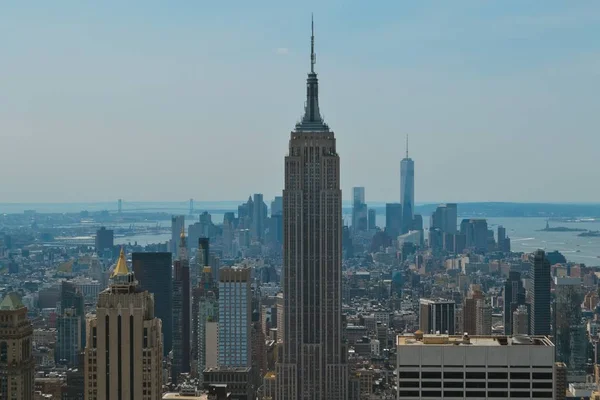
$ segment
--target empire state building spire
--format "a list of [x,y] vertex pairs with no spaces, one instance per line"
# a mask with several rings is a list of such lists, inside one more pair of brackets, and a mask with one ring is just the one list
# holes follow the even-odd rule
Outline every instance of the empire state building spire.
[[329,127],[325,124],[323,119],[320,115],[318,93],[318,80],[317,75],[314,69],[316,62],[316,56],[314,46],[314,20],[311,19],[311,69],[308,75],[307,82],[307,99],[306,99],[304,116],[300,122],[296,124],[296,131],[329,131]]

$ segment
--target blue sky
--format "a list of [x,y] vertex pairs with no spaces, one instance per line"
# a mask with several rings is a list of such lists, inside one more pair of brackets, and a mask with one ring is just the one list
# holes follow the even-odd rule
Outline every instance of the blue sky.
[[314,12],[321,109],[337,138],[342,164],[342,188],[347,199],[353,186],[365,186],[367,201],[399,201],[399,162],[404,153],[405,136],[410,134],[410,153],[416,164],[416,201],[599,201],[598,134],[600,79],[600,4],[596,1],[362,1],[264,2],[148,1],[124,2],[5,2],[0,15],[0,171],[0,199],[5,202],[109,201],[119,197],[133,201],[242,199],[257,191],[272,199],[283,188],[283,163],[290,131],[303,112],[306,73],[309,69],[310,13]]

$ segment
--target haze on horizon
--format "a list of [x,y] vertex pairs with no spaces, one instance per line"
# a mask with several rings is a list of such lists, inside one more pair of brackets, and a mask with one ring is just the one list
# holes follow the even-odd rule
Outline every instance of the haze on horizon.
[[253,2],[152,2],[13,2],[3,4],[0,19],[2,50],[0,104],[1,181],[0,202],[87,202],[126,199],[133,201],[242,199],[259,191],[269,200],[283,189],[284,158],[290,133],[303,111],[310,47],[310,13],[314,12],[321,110],[337,137],[345,201],[351,197],[351,186],[365,186],[367,201],[399,201],[399,161],[404,155],[406,134],[410,135],[410,156],[415,160],[416,202],[448,201],[597,202],[600,198],[598,159],[600,116],[597,97],[600,90],[600,3],[591,0],[527,2],[519,1],[397,2],[389,0],[374,3],[336,1],[289,4],[273,1]]

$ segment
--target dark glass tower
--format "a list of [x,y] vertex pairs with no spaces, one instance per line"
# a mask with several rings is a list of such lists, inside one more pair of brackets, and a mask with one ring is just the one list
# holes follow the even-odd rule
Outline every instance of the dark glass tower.
[[289,400],[311,399],[318,400],[345,400],[348,396],[348,372],[346,360],[346,350],[342,343],[341,292],[342,231],[342,195],[340,187],[340,160],[336,150],[336,142],[334,134],[325,123],[319,112],[317,75],[315,71],[314,34],[311,38],[311,69],[307,81],[307,98],[304,116],[291,133],[288,154],[285,158],[285,185],[283,193],[283,221],[284,237],[283,282],[284,303],[283,312],[283,342],[280,348],[277,369],[277,398]]
[[180,243],[178,253],[178,258],[174,263],[173,296],[172,322],[173,324],[173,359],[171,373],[172,381],[177,382],[180,374],[190,372],[191,364],[191,297],[190,274],[189,262],[184,231],[182,230],[180,238]]
[[162,320],[163,342],[163,355],[166,356],[172,349],[172,337],[173,333],[172,324],[173,303],[172,286],[172,256],[170,252],[150,252],[146,253],[132,253],[132,264],[134,273],[138,281],[138,285],[141,290],[145,290],[154,295],[155,309],[155,315]]
[[531,310],[530,317],[530,330],[532,335],[552,335],[551,324],[551,312],[550,308],[551,296],[551,277],[550,264],[543,250],[538,250],[532,255],[533,261],[530,273],[531,286],[530,297]]
[[513,314],[519,305],[525,305],[526,296],[524,288],[521,281],[521,274],[517,271],[510,271],[508,279],[505,284],[504,289],[504,331],[505,335],[513,335]]
[[406,233],[412,229],[414,213],[414,161],[408,156],[408,138],[407,136],[406,150],[406,154],[405,158],[401,160],[401,194],[400,192],[402,209],[402,226],[401,233]]

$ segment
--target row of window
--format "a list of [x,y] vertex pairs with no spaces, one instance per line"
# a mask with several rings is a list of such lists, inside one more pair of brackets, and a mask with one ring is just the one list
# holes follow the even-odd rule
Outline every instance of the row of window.
[[[509,391],[469,391],[465,392],[461,391],[448,391],[444,390],[443,395],[444,397],[477,398],[526,398],[553,398],[553,391],[536,392],[516,391],[507,392]],[[430,391],[424,390],[420,392],[416,390],[399,390],[399,398],[408,397],[412,398],[429,397],[440,398],[442,395],[442,391]]]
[[[443,381],[443,387],[445,388],[478,388],[485,389],[486,387],[490,389],[507,388],[509,387],[509,381],[465,381]],[[510,389],[553,389],[553,381],[547,381],[545,382],[510,382]],[[400,381],[400,388],[442,388],[442,381]]]
[[[511,372],[510,374],[506,372],[487,372],[487,379],[500,379],[505,380],[509,378],[512,380],[528,380],[532,379],[537,380],[552,380],[554,375],[550,372],[535,372],[531,373],[527,372]],[[428,379],[442,379],[442,372],[438,371],[399,371],[399,379],[411,379],[415,378]],[[470,379],[486,379],[486,372],[465,372],[467,373],[462,372],[444,372],[443,375],[444,379]]]

